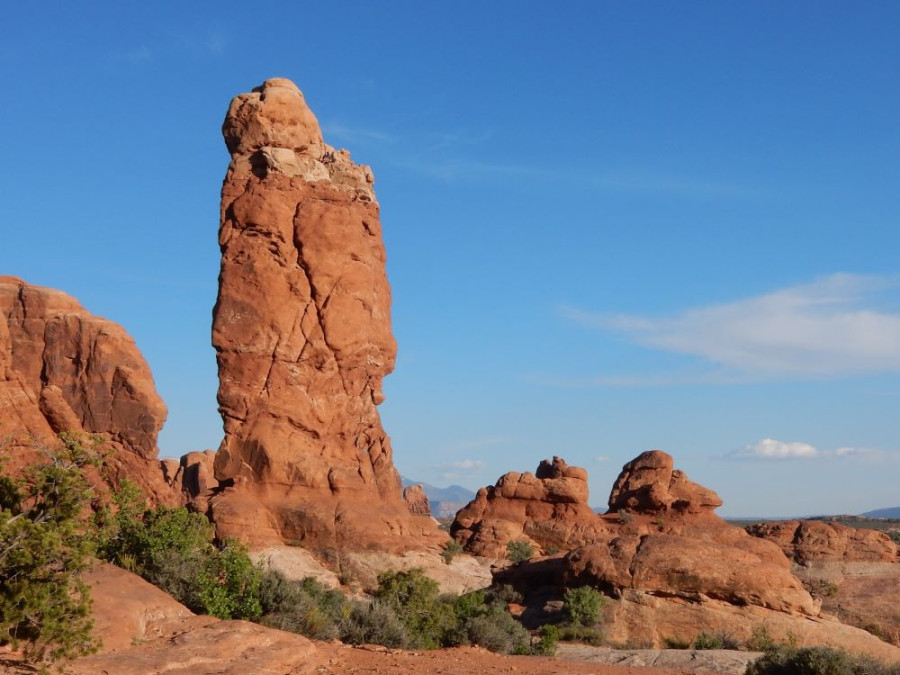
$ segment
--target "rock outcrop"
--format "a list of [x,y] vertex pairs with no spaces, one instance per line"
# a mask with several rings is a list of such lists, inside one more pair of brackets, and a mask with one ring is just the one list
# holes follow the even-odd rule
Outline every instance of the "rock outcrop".
[[99,673],[115,673],[119,675],[144,675],[152,673],[164,673],[172,675],[242,675],[249,673],[272,675],[314,673],[318,664],[316,647],[307,639],[297,634],[284,632],[243,621],[224,621],[208,616],[197,616],[165,593],[134,574],[108,564],[100,563],[85,574],[85,582],[91,587],[93,602],[94,635],[103,641],[99,653],[71,661],[65,665],[65,672],[74,675],[95,675]]
[[590,543],[608,539],[610,530],[588,504],[587,474],[584,469],[567,465],[564,460],[554,456],[553,461],[543,460],[534,474],[510,472],[502,476],[495,485],[480,489],[473,500],[458,512],[451,526],[451,535],[471,554],[500,558],[506,557],[508,541],[526,540],[540,551],[567,550]]
[[837,522],[826,522],[817,520],[777,521],[753,524],[746,528],[751,535],[771,541],[778,545],[789,558],[800,564],[815,562],[900,562],[900,548],[886,533],[869,529],[852,528]]
[[690,481],[665,452],[648,451],[625,465],[610,494],[609,511],[600,517],[587,508],[586,474],[557,458],[542,463],[536,474],[506,474],[495,486],[481,489],[475,500],[459,513],[450,531],[468,550],[501,557],[507,541],[526,537],[545,551],[552,545],[561,552],[519,564],[495,568],[494,583],[511,584],[525,595],[527,607],[524,618],[533,625],[551,621],[565,589],[589,584],[612,598],[604,631],[611,640],[661,648],[668,640],[691,641],[702,631],[727,634],[746,642],[754,631],[766,626],[775,639],[786,640],[793,634],[803,644],[826,644],[865,651],[884,658],[900,653],[873,636],[821,614],[820,605],[791,571],[791,563],[778,546],[725,522],[713,512],[723,502],[713,491]]
[[38,459],[34,444],[52,446],[59,432],[84,433],[101,436],[108,454],[104,460],[104,477],[112,483],[126,477],[137,483],[154,503],[175,504],[181,500],[164,478],[163,468],[157,458],[157,435],[166,418],[166,408],[155,389],[150,370],[134,342],[119,325],[89,313],[74,298],[56,290],[34,286],[14,277],[0,277],[0,439],[7,440],[8,471],[14,471]]
[[683,472],[674,469],[674,462],[671,456],[659,450],[652,450],[643,453],[624,466],[612,489],[608,503],[610,511],[640,512],[650,514],[680,513],[685,514],[711,513],[723,503],[715,492],[689,480]]
[[390,325],[390,290],[385,271],[385,253],[370,169],[353,163],[348,153],[325,145],[317,122],[296,85],[285,79],[273,79],[232,101],[222,129],[232,159],[223,185],[219,239],[222,257],[213,333],[220,378],[218,398],[226,432],[215,461],[215,475],[225,489],[209,503],[219,534],[244,536],[257,546],[293,540],[315,548],[370,547],[395,550],[418,547],[439,536],[432,520],[410,515],[402,498],[400,480],[392,461],[392,449],[375,407],[383,401],[382,379],[393,370],[396,348]]
[[431,516],[430,503],[422,485],[418,484],[403,488],[403,498],[410,513],[414,515],[423,516]]

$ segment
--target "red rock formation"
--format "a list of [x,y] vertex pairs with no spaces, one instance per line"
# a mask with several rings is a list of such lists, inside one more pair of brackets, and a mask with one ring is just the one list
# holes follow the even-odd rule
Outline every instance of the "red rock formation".
[[403,498],[410,513],[414,515],[425,516],[431,516],[430,504],[426,492],[425,494],[424,487],[420,484],[404,487],[403,494]]
[[177,504],[179,497],[166,483],[157,455],[157,435],[166,417],[166,407],[156,392],[149,368],[132,340],[119,325],[88,313],[75,299],[59,291],[30,285],[14,277],[0,277],[0,439],[8,439],[12,460],[6,469],[13,470],[35,460],[34,443],[53,445],[57,434],[64,431],[101,435],[110,454],[104,459],[106,476],[113,482],[126,476],[137,483],[155,503]]
[[353,546],[392,549],[414,548],[436,531],[431,521],[410,516],[403,501],[399,477],[392,463],[392,450],[375,406],[383,400],[382,379],[393,369],[396,349],[390,326],[390,291],[385,272],[385,255],[370,169],[353,163],[346,151],[336,151],[324,143],[317,122],[294,83],[272,78],[250,93],[237,96],[231,103],[222,130],[232,159],[223,186],[219,242],[222,253],[219,294],[214,313],[213,336],[220,376],[218,397],[226,434],[215,461],[215,476],[228,488],[210,504],[219,534],[251,535],[252,543],[261,545],[288,539],[331,549],[352,541]]
[[900,549],[886,533],[875,530],[852,528],[837,522],[827,522],[815,520],[795,520],[754,524],[746,528],[751,535],[771,541],[778,545],[789,558],[801,564],[812,562],[900,562]]
[[565,550],[608,538],[609,529],[588,505],[587,474],[583,468],[567,466],[564,460],[554,456],[553,461],[543,460],[534,474],[511,472],[502,476],[495,485],[479,489],[475,499],[458,512],[451,527],[451,535],[472,554],[501,558],[505,557],[507,543],[514,540],[527,540],[540,550]]
[[710,513],[716,508],[722,505],[722,501],[715,492],[688,480],[682,471],[674,470],[673,458],[660,450],[652,450],[643,453],[624,466],[612,489],[609,500],[609,510],[658,514],[670,512],[687,514]]
[[165,673],[171,675],[273,675],[314,673],[321,662],[317,659],[317,649],[309,640],[299,635],[236,620],[220,620],[210,616],[197,616],[165,593],[132,573],[111,565],[100,563],[84,575],[84,581],[91,589],[94,626],[93,634],[102,641],[99,653],[67,662],[64,670],[71,675],[95,675],[99,673],[114,673],[118,675],[145,675],[151,673]]

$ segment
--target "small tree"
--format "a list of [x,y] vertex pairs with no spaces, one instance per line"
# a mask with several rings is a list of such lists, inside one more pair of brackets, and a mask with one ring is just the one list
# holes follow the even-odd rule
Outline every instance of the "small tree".
[[605,597],[597,590],[589,586],[566,589],[564,597],[564,609],[572,625],[583,627],[592,627],[599,621],[600,613],[606,602]]
[[47,461],[31,467],[19,479],[0,475],[0,644],[11,644],[14,648],[24,641],[26,659],[54,661],[95,651],[98,643],[91,637],[90,600],[88,588],[79,578],[79,573],[87,567],[89,546],[79,519],[89,500],[91,489],[82,473],[82,466],[98,462],[93,451],[96,440],[85,441],[76,436],[60,435],[61,445],[53,449],[41,448]]

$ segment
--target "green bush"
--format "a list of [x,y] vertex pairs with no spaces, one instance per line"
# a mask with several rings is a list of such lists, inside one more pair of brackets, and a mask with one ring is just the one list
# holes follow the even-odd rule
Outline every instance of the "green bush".
[[384,573],[378,576],[379,585],[374,593],[375,597],[393,609],[407,629],[414,647],[429,648],[436,648],[442,645],[445,634],[456,626],[456,616],[452,602],[439,596],[439,588],[437,582],[427,577],[421,568],[413,568],[409,570]]
[[526,540],[516,540],[507,542],[507,556],[510,561],[517,564],[528,560],[534,556],[534,547]]
[[521,654],[530,654],[530,635],[527,630],[506,611],[492,611],[487,614],[475,617],[467,621],[466,627],[469,643],[483,647],[491,651],[498,652]]
[[900,665],[889,666],[866,657],[850,654],[842,650],[826,647],[813,647],[801,648],[789,646],[770,647],[763,656],[747,666],[746,675],[900,675]]
[[602,631],[592,627],[587,627],[579,625],[564,625],[559,628],[559,640],[569,642],[579,642],[597,646],[604,644],[604,636]]
[[539,641],[534,645],[533,650],[535,654],[547,656],[554,656],[556,652],[557,646],[559,639],[559,631],[558,627],[552,624],[545,624],[541,626],[539,633]]
[[345,642],[352,644],[378,644],[394,648],[405,648],[416,646],[416,641],[410,634],[405,624],[391,605],[384,601],[377,599],[368,604],[359,602],[352,604],[349,615],[342,625],[340,638]]
[[723,641],[717,636],[703,631],[697,635],[693,642],[693,648],[699,650],[704,650],[723,649]]
[[30,661],[54,661],[95,651],[98,644],[91,636],[90,594],[78,575],[87,567],[90,544],[78,519],[89,500],[91,489],[81,472],[83,467],[98,463],[97,440],[61,435],[61,446],[51,449],[42,448],[47,462],[30,467],[19,479],[0,475],[0,645],[24,646],[25,657]]
[[563,608],[571,624],[575,626],[592,627],[598,623],[602,609],[606,604],[606,598],[597,590],[589,586],[582,586],[575,588],[570,588],[565,590]]
[[256,620],[262,613],[259,597],[262,570],[251,562],[245,546],[236,541],[228,541],[217,547],[213,545],[213,529],[205,515],[190,512],[183,508],[158,507],[148,511],[143,495],[134,483],[124,479],[112,496],[113,508],[102,508],[94,515],[92,544],[98,556],[136,573],[166,591],[193,611],[212,615],[218,618]]
[[447,542],[444,545],[441,555],[445,564],[450,565],[455,556],[463,552],[463,547],[455,540],[452,539]]
[[775,641],[765,624],[761,624],[754,627],[750,638],[746,644],[747,649],[751,651],[765,651],[773,648],[777,646]]

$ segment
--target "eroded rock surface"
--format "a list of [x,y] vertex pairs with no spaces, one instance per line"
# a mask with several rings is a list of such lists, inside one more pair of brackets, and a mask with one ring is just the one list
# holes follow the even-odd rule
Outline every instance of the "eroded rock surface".
[[84,576],[93,596],[92,615],[95,623],[94,634],[103,641],[99,654],[77,659],[65,665],[65,672],[74,675],[95,675],[99,673],[114,673],[118,675],[243,675],[250,673],[261,675],[296,675],[315,672],[317,650],[310,641],[301,636],[242,621],[225,621],[207,616],[197,616],[166,594],[134,574],[105,563],[99,563]]
[[431,516],[430,503],[422,485],[418,484],[403,488],[403,497],[408,509],[413,515],[426,516]]
[[607,540],[610,530],[588,504],[587,474],[584,469],[568,465],[558,456],[551,461],[543,460],[534,474],[510,472],[502,476],[495,485],[480,489],[473,500],[458,512],[451,527],[451,534],[471,554],[500,558],[506,557],[508,541],[526,540],[541,551],[566,550],[592,542]]
[[825,522],[817,520],[794,520],[753,524],[746,528],[751,535],[772,541],[790,558],[801,564],[815,561],[870,562],[900,562],[900,548],[886,533],[875,530],[854,528],[835,522]]
[[215,476],[228,489],[211,500],[211,512],[220,535],[240,535],[258,546],[293,540],[312,547],[406,549],[440,538],[432,520],[410,515],[401,496],[400,479],[393,465],[390,441],[381,424],[376,407],[383,399],[382,379],[393,370],[396,348],[390,325],[390,290],[385,271],[385,254],[371,170],[324,143],[318,123],[295,84],[285,79],[271,79],[250,93],[237,96],[230,105],[222,130],[232,159],[223,186],[219,240],[222,253],[219,293],[214,313],[213,336],[220,376],[218,398],[226,432],[215,461]]
[[89,433],[103,437],[108,455],[104,461],[104,474],[112,483],[126,477],[137,483],[155,503],[176,504],[180,496],[167,483],[157,455],[157,435],[166,418],[167,409],[155,389],[149,368],[132,339],[119,325],[89,313],[75,299],[61,291],[30,285],[15,277],[0,277],[0,438],[8,442],[7,453],[11,460],[5,469],[14,471],[39,459],[34,450],[35,443],[52,447],[59,432]]
[[643,453],[624,466],[612,489],[608,502],[610,511],[623,511],[660,514],[671,512],[684,514],[711,513],[723,503],[715,492],[689,480],[683,472],[674,469],[673,457],[659,450],[652,450]]

